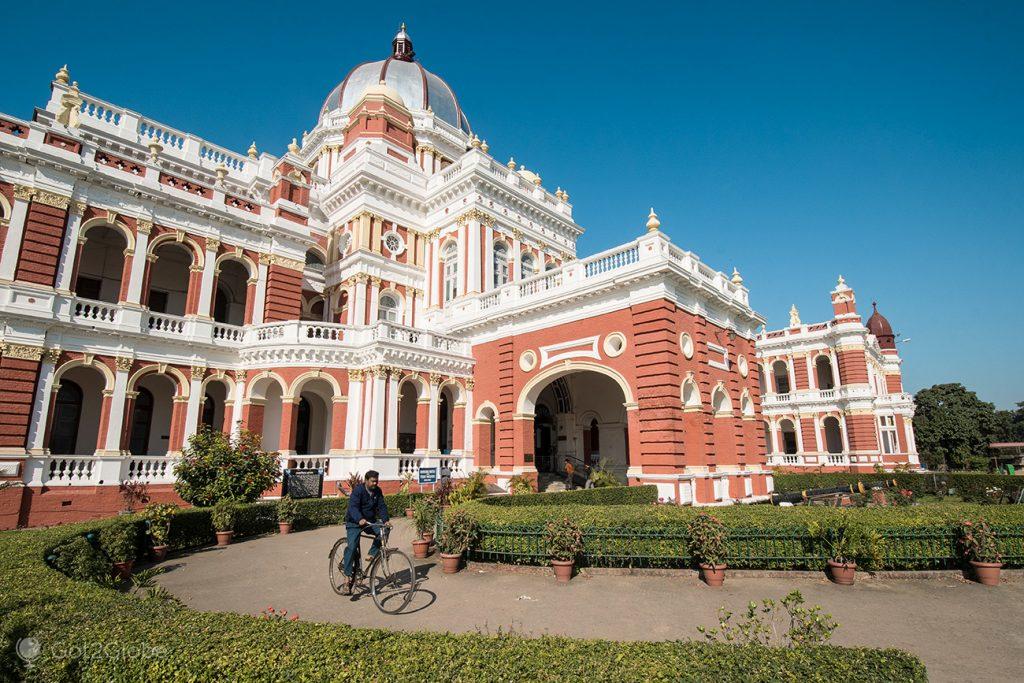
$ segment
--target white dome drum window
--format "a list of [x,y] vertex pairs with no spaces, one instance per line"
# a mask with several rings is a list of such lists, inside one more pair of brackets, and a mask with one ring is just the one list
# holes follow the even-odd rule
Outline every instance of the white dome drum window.
[[390,231],[385,233],[382,240],[385,247],[391,256],[397,257],[405,251],[405,243],[401,236],[396,231]]

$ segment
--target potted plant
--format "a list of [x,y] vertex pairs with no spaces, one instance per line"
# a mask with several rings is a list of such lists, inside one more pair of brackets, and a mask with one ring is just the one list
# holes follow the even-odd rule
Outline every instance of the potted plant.
[[444,518],[443,528],[437,542],[442,562],[443,573],[458,573],[462,556],[469,548],[476,536],[476,521],[466,509],[460,508],[447,513]]
[[583,552],[583,533],[579,526],[568,517],[548,521],[545,528],[545,545],[558,583],[568,583],[572,576],[576,558]]
[[437,514],[437,507],[432,498],[425,497],[417,500],[414,505],[414,522],[419,539],[413,541],[414,556],[418,558],[426,558],[429,553],[429,547],[433,537],[433,531]]
[[700,513],[687,523],[687,542],[689,551],[698,564],[702,580],[710,587],[720,587],[724,582],[726,566],[726,542],[728,534],[726,527],[717,517],[707,513]]
[[147,532],[152,542],[152,554],[155,562],[162,562],[166,557],[168,550],[167,540],[169,536],[171,521],[178,508],[174,504],[162,503],[152,503],[145,508],[142,514],[147,526]]
[[130,580],[139,542],[139,528],[133,523],[113,524],[100,532],[100,545],[113,564],[113,574],[115,578]]
[[215,504],[211,513],[211,521],[216,532],[217,546],[222,547],[226,546],[230,544],[234,533],[235,516],[236,516],[234,503],[229,500],[220,500]]
[[433,493],[433,496],[440,510],[445,510],[450,504],[449,498],[453,490],[453,480],[449,477],[444,477],[439,480]]
[[962,520],[960,524],[959,533],[960,537],[959,542],[961,551],[971,567],[977,581],[983,585],[992,586],[999,584],[1002,564],[1002,560],[997,541],[997,535],[987,523],[983,521]]
[[876,532],[866,530],[859,526],[840,519],[833,518],[822,522],[812,522],[807,526],[810,536],[821,543],[827,552],[827,570],[830,580],[839,585],[854,585],[858,559],[872,562],[877,558],[880,539]]
[[[416,481],[416,475],[410,471],[406,471],[401,477],[400,493],[405,496],[409,496],[410,495],[413,482]],[[415,513],[415,509],[411,500],[405,510],[405,514],[407,518],[414,518]]]
[[294,521],[298,513],[298,507],[296,502],[291,496],[286,494],[279,499],[276,505],[276,510],[279,526],[279,533],[283,535],[291,532]]
[[520,495],[534,493],[533,483],[527,476],[519,474],[521,475],[515,475],[508,480],[508,491],[510,495]]

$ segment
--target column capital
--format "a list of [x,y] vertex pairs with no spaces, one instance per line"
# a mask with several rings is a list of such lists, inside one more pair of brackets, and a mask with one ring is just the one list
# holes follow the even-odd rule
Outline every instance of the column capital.
[[0,342],[0,355],[23,360],[31,360],[38,361],[42,359],[45,349],[41,347],[17,344],[9,344],[5,342]]
[[84,214],[88,206],[86,202],[76,200],[71,202],[70,209],[70,214],[77,217],[81,218]]
[[137,225],[136,230],[138,234],[143,234],[147,235],[151,234],[153,227],[153,222],[149,220],[140,218],[136,221]]
[[473,378],[469,378],[465,380],[466,388],[467,390],[471,391],[474,389],[475,385],[475,381]]
[[235,370],[234,375],[236,382],[245,382],[247,375],[247,371],[243,369],[239,370]]
[[130,357],[118,356],[115,360],[115,364],[117,371],[123,372],[127,372],[131,369],[134,362],[134,359]]
[[192,380],[202,380],[209,369],[205,366],[197,365],[191,367],[190,371]]
[[29,186],[15,185],[14,196],[15,200],[30,201],[33,199],[35,192],[34,188],[28,187]]
[[62,349],[58,346],[54,346],[46,350],[44,358],[49,363],[55,365],[59,362],[60,357],[62,353]]
[[444,379],[440,374],[430,373],[429,380],[430,384],[437,386],[441,384]]
[[350,381],[354,381],[361,382],[364,376],[364,370],[360,369],[351,369],[348,371],[349,379]]

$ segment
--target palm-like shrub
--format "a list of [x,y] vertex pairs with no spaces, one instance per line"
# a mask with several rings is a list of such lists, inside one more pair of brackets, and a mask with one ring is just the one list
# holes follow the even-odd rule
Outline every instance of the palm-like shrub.
[[707,513],[701,513],[692,519],[686,526],[688,548],[690,553],[698,563],[713,566],[725,565],[727,532],[725,525],[716,517]]
[[284,495],[279,500],[276,506],[277,518],[280,523],[291,524],[293,523],[298,514],[298,507],[296,502],[290,495]]

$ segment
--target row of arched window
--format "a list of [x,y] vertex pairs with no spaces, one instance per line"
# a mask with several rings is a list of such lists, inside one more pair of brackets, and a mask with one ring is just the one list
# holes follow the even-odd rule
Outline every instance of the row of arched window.
[[[770,372],[762,371],[759,377],[762,395],[771,392],[778,394],[789,394],[793,388],[793,383],[790,376],[789,364],[784,360],[777,360],[772,363]],[[818,355],[814,361],[814,369],[816,384],[815,388],[819,390],[830,390],[835,388],[836,383],[831,360],[827,355]],[[769,377],[772,385],[768,386]]]

